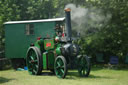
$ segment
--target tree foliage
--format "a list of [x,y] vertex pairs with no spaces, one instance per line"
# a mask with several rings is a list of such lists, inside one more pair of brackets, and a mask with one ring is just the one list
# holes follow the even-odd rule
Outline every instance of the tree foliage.
[[101,28],[102,29],[98,30],[99,31],[92,34],[87,37],[84,37],[86,41],[85,44],[85,48],[86,48],[85,52],[92,56],[97,53],[104,53],[105,56],[109,58],[109,56],[119,56],[121,61],[122,58],[123,60],[125,55],[126,56],[128,52],[128,46],[127,41],[128,43],[128,36],[127,38],[128,32],[128,16],[127,18],[128,14],[127,10],[128,8],[128,3],[126,2],[121,2],[120,0],[116,1],[118,0],[113,1],[109,0],[101,2],[103,0],[98,0],[100,1],[94,2],[96,3],[92,5],[99,8],[100,8],[104,10],[104,13],[107,12],[111,13],[112,16],[108,23]]
[[[93,55],[97,53],[97,52],[101,52],[107,54],[107,56],[116,55],[121,57],[121,58],[127,54],[128,52],[128,36],[127,38],[128,34],[128,4],[127,0],[0,0],[0,50],[4,49],[4,27],[3,23],[7,21],[25,20],[40,19],[53,18],[58,17],[63,14],[63,10],[68,3],[72,3],[77,5],[75,6],[79,6],[86,8],[102,9],[102,11],[104,14],[109,13],[111,14],[111,19],[104,25],[100,28],[99,28],[101,24],[97,23],[96,24],[95,28],[90,28],[84,31],[86,35],[81,38],[85,40],[81,40],[82,44],[81,44],[84,49],[85,53],[86,53],[89,55]],[[95,22],[89,21],[87,21],[91,24]],[[101,23],[104,24],[104,22]],[[98,31],[93,31],[96,30]]]

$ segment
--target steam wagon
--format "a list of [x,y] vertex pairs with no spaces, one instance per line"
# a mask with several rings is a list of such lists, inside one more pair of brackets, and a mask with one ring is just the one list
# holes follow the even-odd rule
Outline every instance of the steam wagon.
[[89,75],[90,71],[90,62],[88,56],[87,56],[81,52],[80,47],[72,42],[73,41],[72,36],[71,24],[70,13],[71,10],[68,8],[66,9],[65,10],[65,16],[64,18],[48,19],[40,20],[20,21],[16,21],[6,22],[5,25],[5,39],[6,37],[5,46],[5,53],[6,57],[11,59],[14,64],[15,69],[17,66],[18,68],[18,64],[23,64],[24,62],[25,61],[28,68],[28,72],[33,75],[38,75],[42,73],[42,70],[50,70],[55,73],[57,77],[61,78],[65,78],[66,74],[68,70],[68,66],[72,63],[70,62],[76,61],[77,63],[78,73],[79,71],[80,76],[84,76],[86,77]]

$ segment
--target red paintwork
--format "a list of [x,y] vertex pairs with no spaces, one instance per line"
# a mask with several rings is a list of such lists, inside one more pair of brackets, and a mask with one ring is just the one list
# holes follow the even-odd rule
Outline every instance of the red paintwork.
[[41,38],[42,37],[38,37],[37,40],[40,40]]
[[47,43],[46,46],[46,47],[50,47],[51,45],[51,43]]
[[66,36],[64,35],[66,34],[62,33],[62,37]]

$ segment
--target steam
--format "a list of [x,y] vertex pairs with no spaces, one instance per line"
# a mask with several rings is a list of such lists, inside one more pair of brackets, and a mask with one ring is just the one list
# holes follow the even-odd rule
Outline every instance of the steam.
[[80,32],[80,34],[85,35],[88,33],[94,33],[98,31],[99,30],[104,27],[111,18],[111,14],[109,13],[104,13],[102,9],[98,9],[93,7],[91,8],[84,8],[80,6],[75,7],[77,6],[74,4],[69,4],[64,7],[66,8],[70,8],[71,10],[71,15],[72,25],[72,29],[78,32]]
[[87,15],[88,9],[82,8],[79,6],[77,7],[73,4],[68,4],[68,6],[67,4],[65,8],[70,8],[71,10],[71,17],[72,21],[76,22],[79,26],[80,25],[83,23],[81,19]]

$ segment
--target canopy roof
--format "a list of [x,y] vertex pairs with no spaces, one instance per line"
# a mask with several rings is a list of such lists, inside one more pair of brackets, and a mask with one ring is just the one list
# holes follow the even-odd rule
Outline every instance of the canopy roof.
[[46,19],[36,20],[32,20],[20,21],[12,21],[6,22],[3,24],[12,24],[25,23],[30,23],[41,22],[45,22],[58,21],[64,21],[65,19],[65,17],[61,18],[57,18],[51,19]]

